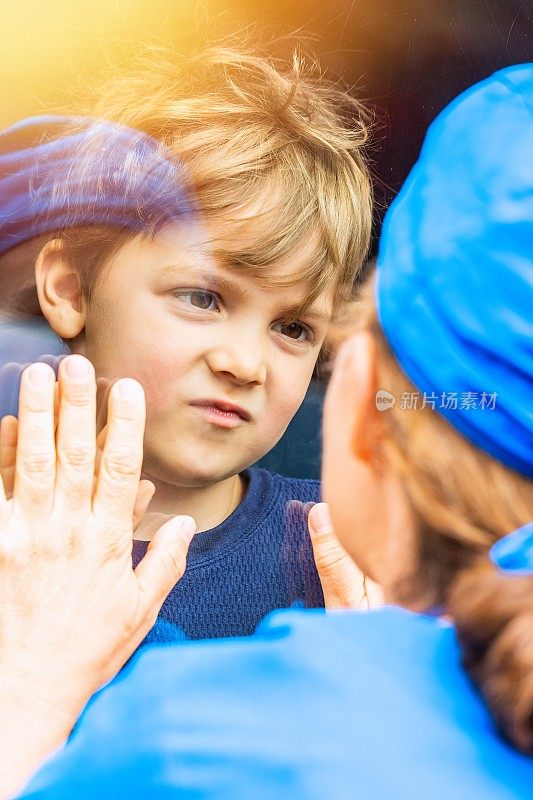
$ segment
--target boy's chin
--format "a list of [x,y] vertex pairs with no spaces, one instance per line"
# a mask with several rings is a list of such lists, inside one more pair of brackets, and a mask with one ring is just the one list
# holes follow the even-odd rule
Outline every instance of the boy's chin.
[[182,461],[171,463],[146,456],[143,465],[143,477],[178,487],[187,488],[200,488],[210,486],[228,479],[238,474],[256,461],[239,463],[220,460],[202,464],[191,459],[186,464]]

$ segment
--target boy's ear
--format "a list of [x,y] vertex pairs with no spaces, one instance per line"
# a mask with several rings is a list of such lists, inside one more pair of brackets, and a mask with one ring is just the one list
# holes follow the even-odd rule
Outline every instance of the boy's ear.
[[79,275],[75,269],[68,261],[65,256],[63,243],[58,238],[50,241],[42,248],[36,260],[35,265],[36,282],[40,306],[43,313],[51,327],[61,338],[72,339],[78,336],[83,330],[85,326],[85,303],[82,295]]
[[376,405],[377,385],[376,345],[370,333],[364,330],[354,333],[345,345],[347,350],[346,367],[349,373],[348,380],[351,403],[349,427],[350,447],[353,456],[358,460],[364,462],[369,466],[376,463],[378,458],[383,434],[383,421]]

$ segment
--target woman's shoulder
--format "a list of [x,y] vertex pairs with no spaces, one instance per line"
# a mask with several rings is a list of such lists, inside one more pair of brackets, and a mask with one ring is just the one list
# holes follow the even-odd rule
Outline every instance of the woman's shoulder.
[[143,792],[183,789],[198,790],[197,796],[241,798],[275,796],[281,798],[349,798],[355,794],[381,800],[410,798],[415,794],[435,800],[463,797],[497,800],[526,797],[533,781],[533,760],[523,757],[501,739],[484,707],[461,668],[454,629],[443,621],[394,608],[365,612],[274,612],[260,627],[255,637],[147,648],[89,706],[67,748],[48,769],[48,786],[63,785],[80,797],[77,775],[86,775],[88,788],[102,773],[102,763],[121,765],[114,776],[107,772],[109,785],[119,790],[125,771],[143,784]]

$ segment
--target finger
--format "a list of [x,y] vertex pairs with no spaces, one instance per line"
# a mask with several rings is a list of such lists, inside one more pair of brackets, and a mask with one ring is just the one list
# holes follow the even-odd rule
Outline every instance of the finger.
[[66,356],[65,354],[58,356],[50,354],[45,354],[36,359],[39,362],[48,364],[54,371],[56,378],[54,400],[55,430],[57,431],[59,407],[59,384],[57,381],[61,362]]
[[135,569],[141,595],[139,610],[142,616],[156,616],[164,601],[173,587],[180,579],[185,571],[187,555],[190,543],[196,531],[196,524],[193,518],[188,516],[180,516],[173,518],[161,526],[150,543],[146,554]]
[[[100,431],[97,435],[96,441],[97,449],[101,452],[103,451],[105,444],[107,433],[107,424]],[[98,421],[97,424],[98,427]]]
[[18,423],[16,418],[12,416],[6,416],[0,420],[0,506],[3,506],[12,494],[12,486],[14,478],[14,474],[16,453],[16,428]]
[[55,375],[50,366],[42,363],[35,363],[24,370],[21,381],[17,448],[14,487],[14,504],[15,508],[30,516],[47,514],[53,506],[55,477],[56,457],[54,434],[54,393]]
[[56,356],[51,354],[44,354],[36,359],[36,361],[48,364],[54,371],[56,378],[54,400],[55,430],[57,430],[59,406],[59,384],[57,381],[61,361],[67,356],[65,355]]
[[11,415],[18,415],[19,400],[21,377],[24,370],[27,365],[15,362],[6,362],[0,369],[0,416]]
[[[334,575],[337,568],[347,555],[347,554],[334,534],[327,503],[318,503],[311,507],[308,517],[308,526],[316,564],[320,577]],[[354,569],[358,571],[354,563]]]
[[135,502],[137,496],[142,463],[145,416],[145,406],[144,393],[140,384],[132,379],[126,378],[118,381],[112,387],[109,398],[107,429],[104,447],[101,457],[94,500],[94,510],[98,515],[113,521],[131,526]]
[[92,500],[96,446],[96,388],[94,370],[90,362],[81,355],[71,355],[62,361],[59,368],[59,405],[57,435],[57,470],[56,489],[57,501],[64,508],[71,509],[81,514],[90,509]]
[[107,423],[107,419],[109,395],[114,382],[114,381],[106,378],[100,377],[97,380],[97,432],[99,437],[102,430],[105,429]]
[[308,520],[310,533],[317,533],[323,530],[332,530],[332,523],[328,504],[324,502],[321,502],[311,505],[309,509]]
[[364,578],[364,591],[368,609],[369,608],[380,606],[384,604],[384,596],[383,591],[380,585],[365,575]]
[[56,382],[54,388],[54,428],[56,432],[57,430],[59,418],[59,384],[60,383]]
[[365,577],[342,546],[335,535],[331,521],[327,504],[323,503],[318,503],[309,510],[308,524],[316,566],[322,586],[326,608],[356,608],[367,607],[365,584]]
[[96,442],[96,448],[94,466],[93,496],[93,502],[97,483],[98,476],[100,469],[101,460],[104,446],[107,428],[105,428],[97,435]]
[[134,532],[143,519],[148,509],[148,507],[155,493],[155,486],[150,480],[141,480],[139,486],[133,514],[133,528]]
[[15,472],[18,423],[17,417],[11,416],[6,416],[0,422],[0,473],[3,483],[5,494],[8,499],[12,496],[13,492]]

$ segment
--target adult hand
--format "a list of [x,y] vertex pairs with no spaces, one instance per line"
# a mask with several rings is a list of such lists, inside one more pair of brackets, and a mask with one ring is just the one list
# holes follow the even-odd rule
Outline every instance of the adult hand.
[[323,591],[326,609],[361,609],[381,605],[383,601],[381,588],[361,572],[334,534],[327,503],[317,503],[309,510],[308,524],[316,565]]
[[[7,499],[11,498],[13,494],[16,460],[16,454],[18,434],[18,419],[10,414],[0,419],[0,479],[3,480],[5,494]],[[96,441],[95,482],[98,476],[98,471],[107,431],[106,423],[109,394],[113,382],[100,378],[97,381],[97,420],[96,424],[97,436]],[[133,530],[135,531],[145,515],[155,491],[155,486],[150,480],[142,479],[139,483],[133,514]],[[57,428],[58,414],[59,386],[56,382],[54,399],[55,419],[55,428]]]
[[[105,442],[95,481],[96,435],[94,370],[82,356],[70,356],[61,363],[59,374],[59,401],[56,436],[54,414],[54,372],[47,364],[34,364],[22,374],[12,498],[8,499],[0,480],[0,720],[2,760],[0,797],[16,789],[38,761],[67,736],[90,694],[115,675],[153,625],[165,597],[184,572],[188,546],[196,528],[191,517],[176,517],[160,528],[135,571],[131,568],[132,520],[139,485],[145,412],[144,396],[141,386],[131,378],[117,381],[110,393]],[[7,447],[13,447],[14,425],[10,423],[12,437]]]

